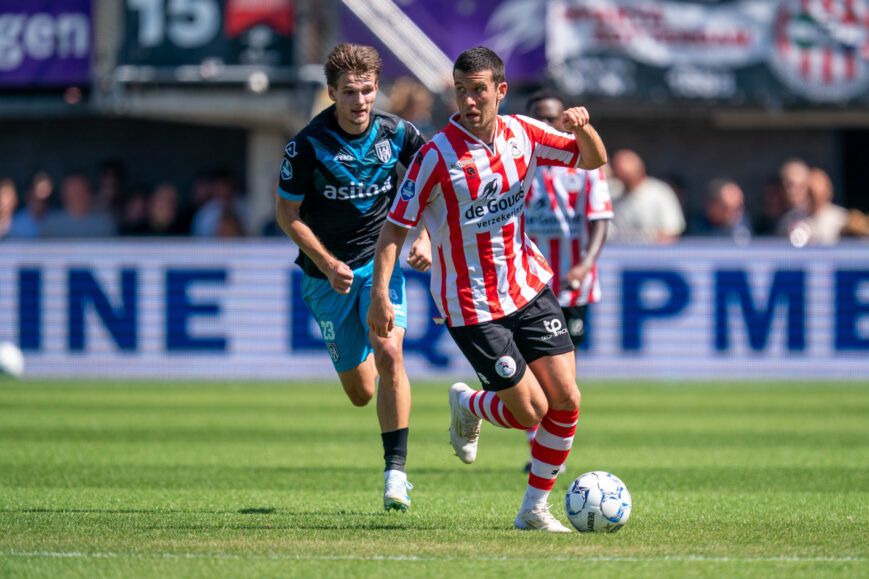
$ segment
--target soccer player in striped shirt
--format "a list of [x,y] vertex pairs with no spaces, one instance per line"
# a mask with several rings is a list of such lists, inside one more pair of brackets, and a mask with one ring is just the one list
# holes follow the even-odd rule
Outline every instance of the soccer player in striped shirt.
[[[526,232],[547,260],[554,272],[549,284],[557,294],[570,336],[575,346],[581,346],[587,333],[589,304],[597,302],[601,293],[596,263],[605,241],[609,222],[613,216],[612,203],[608,185],[602,168],[589,171],[573,167],[539,166],[525,201],[525,216]],[[530,96],[526,106],[529,116],[562,131],[561,120],[565,105],[563,98],[555,91],[540,91]],[[536,427],[527,430],[528,442],[532,443]],[[529,472],[532,464],[529,460],[525,470]]]
[[[410,384],[403,365],[402,346],[407,317],[405,283],[401,267],[396,266],[388,272],[388,299],[397,313],[397,330],[387,337],[377,337],[366,325],[375,243],[396,192],[398,163],[407,166],[425,141],[411,123],[373,108],[382,66],[379,54],[373,47],[341,43],[332,50],[324,67],[329,96],[336,103],[319,114],[286,146],[281,165],[276,214],[278,223],[300,249],[297,261],[303,271],[302,296],[319,325],[334,366],[348,398],[356,406],[365,406],[377,393],[377,413],[380,424],[385,461],[383,502],[387,510],[406,510],[410,504],[405,468],[411,400]],[[407,263],[419,271],[427,271],[431,263],[428,235],[423,231],[413,246]]]
[[484,388],[476,392],[461,382],[450,387],[451,442],[458,457],[467,464],[475,460],[481,419],[500,427],[524,429],[540,424],[532,448],[532,464],[528,485],[514,525],[520,529],[571,532],[549,512],[548,497],[572,444],[579,412],[580,394],[575,381],[574,349],[558,300],[547,284],[553,273],[542,254],[524,232],[524,200],[538,166],[571,166],[591,170],[606,163],[606,151],[583,106],[566,110],[561,118],[564,134],[539,121],[523,116],[498,116],[498,106],[507,94],[504,63],[490,48],[478,47],[463,51],[454,64],[453,75],[458,111],[444,128],[417,153],[403,181],[377,242],[368,324],[382,338],[394,331],[395,312],[388,298],[388,279],[408,231],[422,221],[431,236],[432,258],[431,292],[454,340],[476,372]]

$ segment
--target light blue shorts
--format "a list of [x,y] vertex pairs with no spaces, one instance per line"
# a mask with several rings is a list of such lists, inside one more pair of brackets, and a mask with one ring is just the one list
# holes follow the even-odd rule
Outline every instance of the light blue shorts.
[[[365,265],[353,270],[354,277],[350,292],[346,294],[339,294],[333,290],[328,280],[304,275],[301,286],[303,299],[319,325],[324,340],[336,371],[340,373],[350,370],[362,363],[373,350],[368,338],[367,313],[369,308],[373,269],[373,260]],[[395,325],[407,330],[407,302],[404,276],[401,268],[397,264],[392,273],[389,285],[389,295],[395,311]]]

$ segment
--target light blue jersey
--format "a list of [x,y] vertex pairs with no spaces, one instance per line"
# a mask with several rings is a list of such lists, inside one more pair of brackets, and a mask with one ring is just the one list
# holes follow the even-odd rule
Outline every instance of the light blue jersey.
[[[314,316],[319,326],[336,371],[340,373],[350,370],[362,363],[373,350],[368,337],[367,314],[370,304],[370,296],[373,273],[373,260],[353,270],[354,277],[349,293],[340,295],[331,286],[328,280],[304,274],[301,288],[304,301]],[[389,286],[389,296],[395,311],[395,326],[407,329],[407,303],[404,277],[400,266],[396,265],[391,276]]]

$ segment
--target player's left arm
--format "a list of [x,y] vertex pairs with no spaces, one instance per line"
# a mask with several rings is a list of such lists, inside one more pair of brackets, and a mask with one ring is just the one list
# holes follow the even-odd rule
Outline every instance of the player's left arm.
[[589,240],[587,250],[581,261],[573,266],[565,277],[565,281],[570,289],[578,290],[589,272],[595,266],[596,262],[599,257],[606,239],[607,231],[609,219],[599,219],[590,222]]
[[563,112],[561,121],[564,128],[575,135],[580,155],[579,169],[592,170],[602,166],[607,162],[607,154],[601,138],[590,122],[590,116],[586,108],[581,106],[570,108]]
[[408,233],[408,229],[387,220],[380,233],[375,250],[371,291],[371,302],[368,310],[367,321],[369,328],[379,337],[384,338],[388,337],[395,326],[395,317],[394,308],[389,297],[389,281],[401,248]]

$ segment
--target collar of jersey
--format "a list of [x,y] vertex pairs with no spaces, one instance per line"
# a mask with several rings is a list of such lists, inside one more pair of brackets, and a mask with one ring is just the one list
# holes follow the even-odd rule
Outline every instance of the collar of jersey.
[[454,113],[449,120],[451,126],[463,133],[464,136],[471,141],[484,147],[493,155],[497,152],[497,144],[502,132],[502,123],[500,115],[496,119],[496,130],[491,149],[487,144],[471,133],[458,122],[459,113]]

